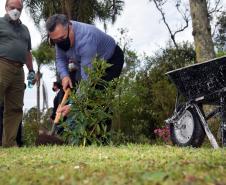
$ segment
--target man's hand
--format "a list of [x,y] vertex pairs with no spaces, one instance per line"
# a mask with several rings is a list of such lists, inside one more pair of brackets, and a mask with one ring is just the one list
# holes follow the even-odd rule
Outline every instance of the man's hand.
[[35,78],[35,71],[33,70],[29,70],[28,76],[27,77],[28,83],[28,87],[33,86],[33,82]]
[[70,105],[66,105],[64,106],[60,108],[60,107],[57,109],[57,113],[60,113],[63,117],[67,116],[70,111]]
[[65,92],[67,88],[73,88],[72,82],[70,78],[71,77],[66,76],[62,79],[62,83],[63,89]]
[[29,80],[33,81],[35,78],[35,71],[33,70],[29,70],[28,77],[27,75],[27,80]]

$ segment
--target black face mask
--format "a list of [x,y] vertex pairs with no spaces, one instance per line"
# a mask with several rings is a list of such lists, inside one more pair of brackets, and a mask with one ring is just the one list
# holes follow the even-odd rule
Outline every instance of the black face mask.
[[66,52],[67,51],[69,50],[71,45],[69,35],[69,25],[68,27],[68,31],[67,38],[61,41],[56,43],[59,48]]

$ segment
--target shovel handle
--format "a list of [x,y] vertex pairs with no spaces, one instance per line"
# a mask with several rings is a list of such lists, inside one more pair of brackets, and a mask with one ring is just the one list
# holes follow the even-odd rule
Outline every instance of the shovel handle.
[[[58,109],[63,107],[66,103],[69,96],[71,92],[70,88],[68,88],[65,92],[65,93],[61,102],[59,106],[58,105]],[[56,116],[54,120],[54,124],[60,123],[59,122],[61,117],[61,113],[56,113]]]

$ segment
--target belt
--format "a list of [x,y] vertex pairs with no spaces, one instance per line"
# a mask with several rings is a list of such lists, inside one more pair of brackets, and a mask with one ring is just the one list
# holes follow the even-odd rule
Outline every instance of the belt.
[[0,62],[9,64],[19,68],[22,68],[23,66],[23,64],[22,63],[11,60],[4,58],[0,57]]

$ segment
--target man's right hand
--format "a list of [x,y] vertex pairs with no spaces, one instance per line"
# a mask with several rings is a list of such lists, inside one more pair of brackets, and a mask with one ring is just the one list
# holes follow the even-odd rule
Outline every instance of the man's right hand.
[[57,109],[57,113],[60,113],[63,117],[67,116],[70,111],[71,107],[71,105],[66,105],[62,107],[60,107]]
[[62,79],[62,83],[63,89],[65,92],[67,88],[73,88],[72,82],[70,78],[71,77],[66,76]]

